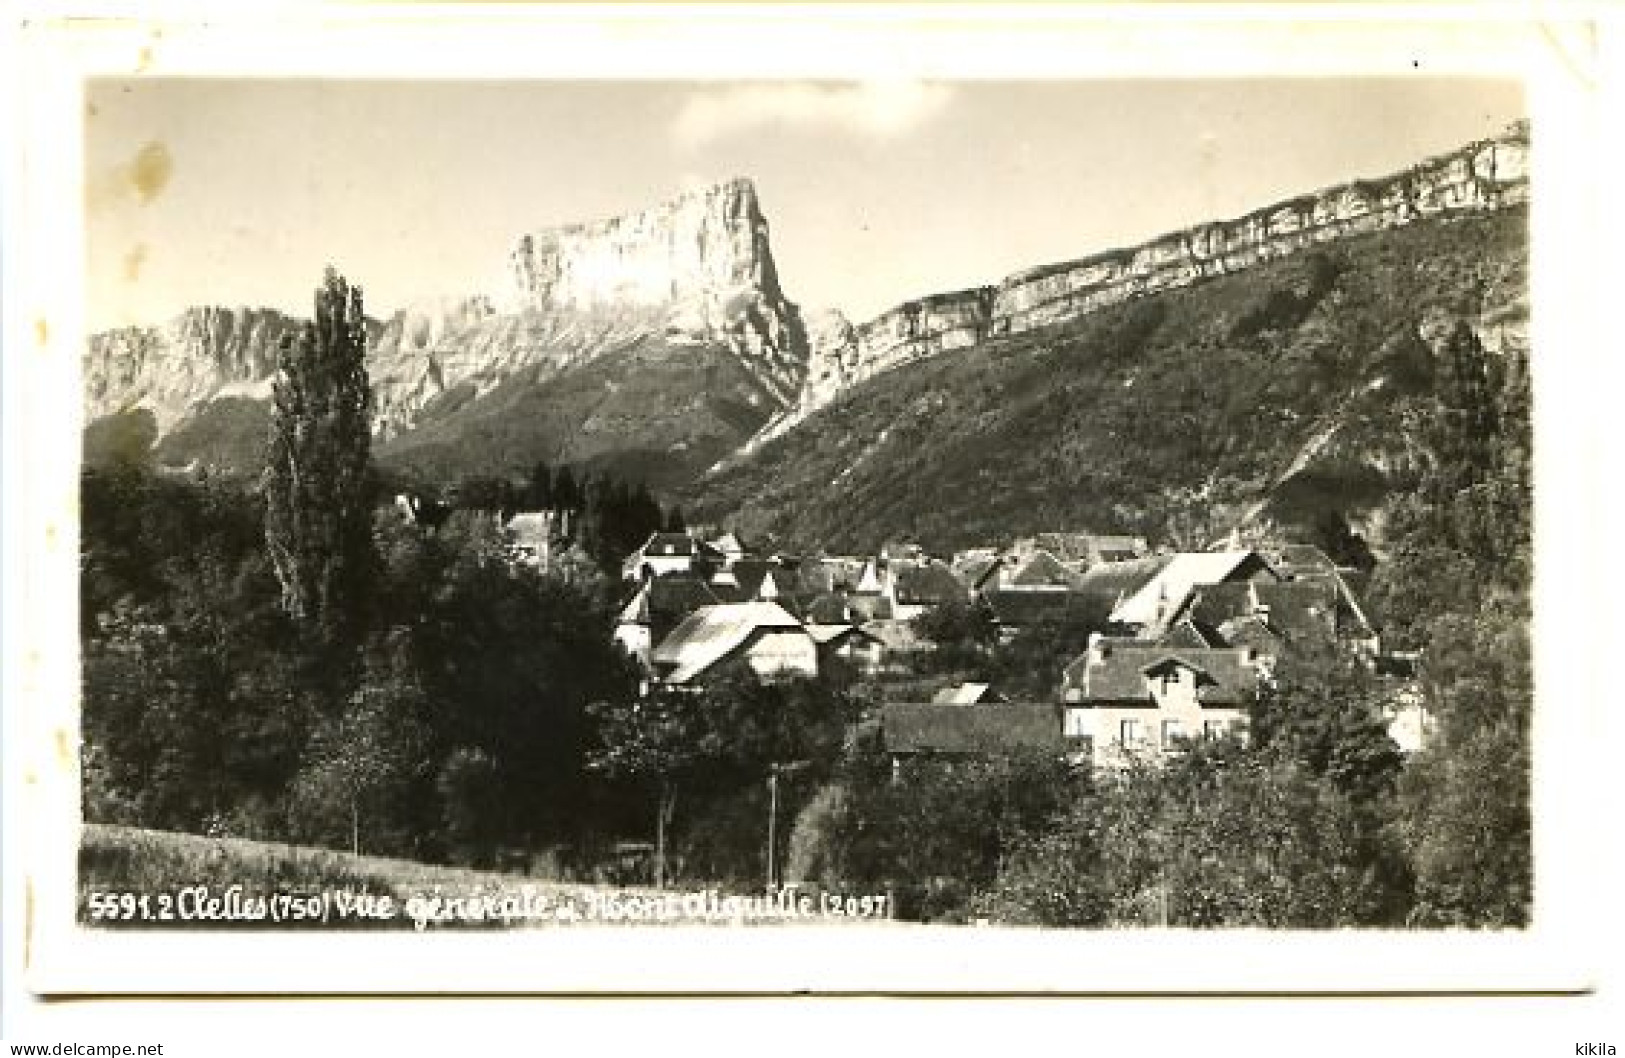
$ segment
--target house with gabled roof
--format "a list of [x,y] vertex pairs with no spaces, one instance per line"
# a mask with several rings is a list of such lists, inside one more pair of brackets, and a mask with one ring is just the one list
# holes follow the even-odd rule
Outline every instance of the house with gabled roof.
[[1335,572],[1310,574],[1280,582],[1258,580],[1197,586],[1175,614],[1174,623],[1185,620],[1216,631],[1224,642],[1215,645],[1250,646],[1269,656],[1278,656],[1289,643],[1314,643],[1328,645],[1350,645],[1366,653],[1374,653],[1374,634],[1357,600]]
[[987,682],[971,682],[967,681],[940,689],[932,697],[932,704],[949,705],[979,705],[1004,703],[1007,699]]
[[995,584],[1006,564],[1006,557],[997,548],[975,548],[955,553],[948,566],[968,594],[976,594]]
[[1075,590],[1082,584],[1082,575],[1069,568],[1047,550],[1038,549],[1019,561],[1002,576],[998,588],[1002,591],[1039,591],[1062,592]]
[[1172,562],[1172,556],[1158,555],[1130,561],[1105,563],[1093,567],[1082,574],[1076,593],[1085,600],[1091,608],[1103,610],[1108,614],[1113,613],[1148,584]]
[[686,533],[657,531],[624,560],[622,568],[623,579],[630,581],[650,579],[671,574],[693,574],[707,577],[722,565],[722,555],[708,544]]
[[842,661],[863,673],[878,672],[885,664],[886,649],[883,640],[877,635],[863,627],[849,624],[808,624],[807,630],[819,648],[821,670],[832,660]]
[[844,595],[836,592],[826,592],[811,597],[807,602],[802,615],[808,626],[829,625],[836,626],[854,624],[856,619],[853,609]]
[[1147,643],[1141,640],[1095,636],[1086,652],[1063,670],[1064,733],[1070,738],[1090,740],[1093,763],[1102,767],[1118,767],[1137,757],[1152,758],[1178,751],[1187,740],[1218,737],[1243,730],[1247,707],[1256,691],[1260,677],[1256,657],[1247,649],[1174,646]]
[[933,608],[946,603],[967,601],[968,593],[947,564],[935,559],[925,559],[917,561],[893,562],[888,568],[891,582],[890,593],[894,603],[894,615],[897,619],[906,620],[922,615]]
[[651,664],[658,678],[669,686],[694,686],[724,662],[741,660],[763,678],[793,675],[815,677],[818,673],[818,644],[804,625],[790,612],[775,602],[756,601],[703,606],[684,619],[651,653]]
[[1130,561],[1147,556],[1151,552],[1144,537],[1122,535],[1106,535],[1083,532],[1040,532],[1031,537],[1017,540],[1011,549],[1013,554],[1020,556],[1036,550],[1046,551],[1063,564],[1081,573],[1104,562]]
[[709,547],[718,554],[724,567],[728,566],[740,559],[746,557],[752,553],[751,549],[737,532],[729,531],[714,539],[709,541]]
[[653,646],[663,640],[689,615],[702,607],[725,602],[707,582],[689,576],[671,575],[652,579],[644,583],[618,614],[613,639],[646,667],[650,665]]
[[1183,605],[1193,590],[1200,586],[1256,580],[1280,581],[1281,577],[1260,553],[1249,549],[1217,552],[1179,552],[1150,580],[1113,610],[1110,617],[1112,623],[1154,634],[1168,623]]

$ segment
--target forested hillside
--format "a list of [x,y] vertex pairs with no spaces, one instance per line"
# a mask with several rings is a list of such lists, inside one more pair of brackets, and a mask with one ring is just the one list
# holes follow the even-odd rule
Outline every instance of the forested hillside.
[[1116,306],[1043,330],[998,338],[898,368],[865,382],[791,430],[691,486],[681,497],[685,510],[790,544],[860,549],[903,536],[941,550],[1063,527],[1142,533],[1161,541],[1194,546],[1246,519],[1269,519],[1313,528],[1334,513],[1380,536],[1382,501],[1412,484],[1419,469],[1414,399],[1432,388],[1437,347],[1458,319],[1480,331],[1491,345],[1520,343],[1526,308],[1526,212],[1516,209],[1451,223],[1424,224],[1353,238],[1248,271]]

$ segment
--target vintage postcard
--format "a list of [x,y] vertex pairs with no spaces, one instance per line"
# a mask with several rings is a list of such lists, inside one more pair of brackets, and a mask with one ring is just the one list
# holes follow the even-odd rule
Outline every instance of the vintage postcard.
[[1317,20],[1292,9],[1240,17],[964,8],[487,11],[454,18],[354,9],[256,20],[38,22],[21,36],[39,94],[22,109],[8,380],[8,536],[24,574],[8,584],[8,774],[26,776],[8,822],[32,987],[44,992],[1021,992],[1577,990],[1594,982],[1585,850],[1600,837],[1583,768],[1603,701],[1587,475],[1590,367],[1601,354],[1583,262],[1595,229],[1588,27],[1505,20]]

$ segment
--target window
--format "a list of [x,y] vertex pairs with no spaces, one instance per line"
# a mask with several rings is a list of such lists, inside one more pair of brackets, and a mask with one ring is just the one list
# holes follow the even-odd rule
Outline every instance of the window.
[[1068,738],[1080,738],[1087,737],[1090,733],[1089,729],[1090,717],[1087,711],[1082,709],[1069,709],[1065,711],[1064,730],[1064,736]]
[[1176,741],[1182,737],[1181,722],[1177,719],[1165,719],[1162,723],[1162,747],[1167,748],[1172,747]]
[[1214,719],[1203,720],[1203,736],[1205,740],[1211,741],[1222,737],[1225,732],[1225,721]]
[[1122,719],[1120,723],[1120,729],[1119,742],[1124,745],[1137,744],[1140,740],[1139,719]]

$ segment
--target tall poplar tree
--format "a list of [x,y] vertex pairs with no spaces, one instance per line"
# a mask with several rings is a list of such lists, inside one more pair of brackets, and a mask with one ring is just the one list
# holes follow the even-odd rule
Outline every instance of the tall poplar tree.
[[269,553],[281,584],[283,605],[309,638],[335,659],[356,654],[364,631],[367,596],[375,564],[369,486],[372,396],[365,364],[366,329],[361,292],[330,267],[315,297],[315,319],[280,349],[264,486],[266,501],[265,533]]

